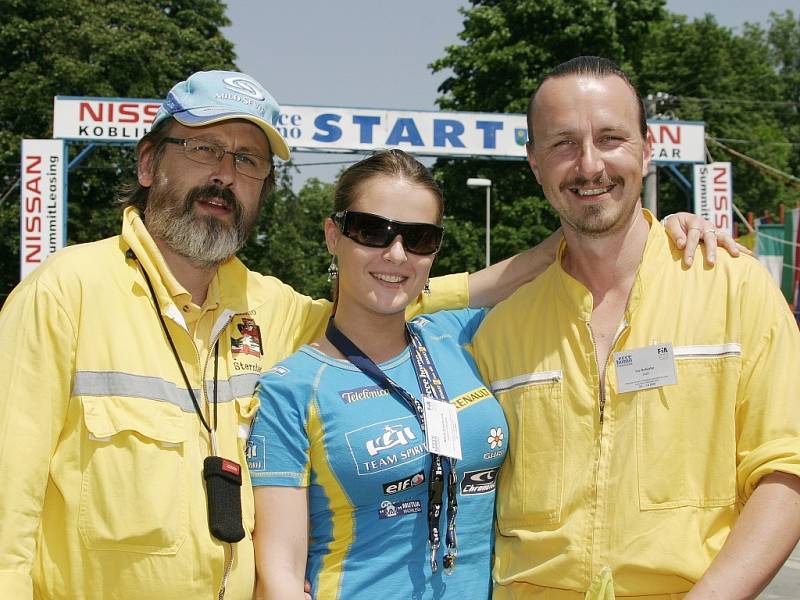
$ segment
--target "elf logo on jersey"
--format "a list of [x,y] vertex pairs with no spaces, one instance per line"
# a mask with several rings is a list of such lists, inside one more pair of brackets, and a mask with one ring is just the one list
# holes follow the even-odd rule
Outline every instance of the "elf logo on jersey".
[[241,323],[236,325],[241,335],[240,339],[231,338],[231,350],[233,354],[243,353],[249,355],[258,357],[262,356],[261,336],[259,327],[254,320],[244,316]]
[[382,484],[384,495],[392,495],[415,487],[425,482],[425,476],[423,471],[420,471],[408,477]]

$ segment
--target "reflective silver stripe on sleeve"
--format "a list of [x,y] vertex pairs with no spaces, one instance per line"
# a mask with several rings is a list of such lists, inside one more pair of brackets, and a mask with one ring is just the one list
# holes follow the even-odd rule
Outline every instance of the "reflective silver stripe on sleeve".
[[697,345],[673,347],[674,355],[676,359],[706,358],[726,356],[737,356],[741,355],[741,344],[731,342],[717,345]]
[[563,377],[562,370],[553,370],[551,371],[533,372],[524,374],[507,379],[495,381],[490,384],[490,388],[493,393],[507,392],[514,388],[533,384],[562,381]]
[[[226,391],[225,396],[226,400],[238,397],[248,397],[253,395],[255,391],[256,385],[261,375],[260,373],[246,373],[232,376],[228,381],[220,381],[220,401],[222,401],[222,386],[225,386]],[[207,382],[210,391],[213,390],[213,382]]]
[[[75,375],[75,379],[72,393],[76,396],[122,396],[167,402],[176,406],[185,412],[194,412],[194,408],[190,397],[185,388],[179,387],[173,383],[160,378],[116,372],[79,371]],[[235,376],[228,380],[218,381],[217,399],[219,403],[231,402],[235,397],[245,397],[253,395],[260,373],[250,373]],[[213,398],[214,381],[207,381],[206,386],[209,399]],[[194,389],[195,396],[200,400],[200,389]]]

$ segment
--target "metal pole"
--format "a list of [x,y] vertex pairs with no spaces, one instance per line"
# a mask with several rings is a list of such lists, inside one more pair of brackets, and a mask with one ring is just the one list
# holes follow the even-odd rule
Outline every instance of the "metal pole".
[[491,186],[486,186],[486,235],[485,233],[486,246],[485,250],[486,256],[486,265],[487,267],[491,265],[491,250],[490,227],[490,217],[491,195]]

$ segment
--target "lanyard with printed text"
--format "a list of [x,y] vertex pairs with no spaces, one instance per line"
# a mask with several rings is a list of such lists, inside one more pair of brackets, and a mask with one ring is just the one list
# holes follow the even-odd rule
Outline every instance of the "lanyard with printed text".
[[[452,574],[455,568],[457,543],[455,525],[457,510],[457,481],[456,460],[431,452],[431,467],[429,479],[428,532],[432,573],[438,570],[436,555],[441,544],[440,525],[444,485],[444,460],[449,464],[446,544],[447,551],[443,559],[446,574]],[[329,321],[326,331],[326,337],[348,360],[378,384],[399,396],[413,411],[424,434],[426,430],[424,405],[421,400],[410,393],[390,378],[344,334],[335,326],[333,316]],[[406,325],[406,333],[411,343],[412,364],[420,387],[424,395],[442,402],[448,402],[447,394],[429,353],[415,332]]]

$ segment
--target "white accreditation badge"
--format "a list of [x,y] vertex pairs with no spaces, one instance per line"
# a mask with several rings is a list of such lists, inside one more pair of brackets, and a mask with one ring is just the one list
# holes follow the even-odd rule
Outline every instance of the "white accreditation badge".
[[454,405],[444,401],[440,401],[427,396],[423,396],[423,402],[425,418],[427,448],[429,452],[456,459],[462,459],[460,434],[457,411]]
[[613,353],[614,362],[617,378],[617,388],[622,393],[677,384],[677,378],[673,348],[671,343],[663,343],[631,350]]

